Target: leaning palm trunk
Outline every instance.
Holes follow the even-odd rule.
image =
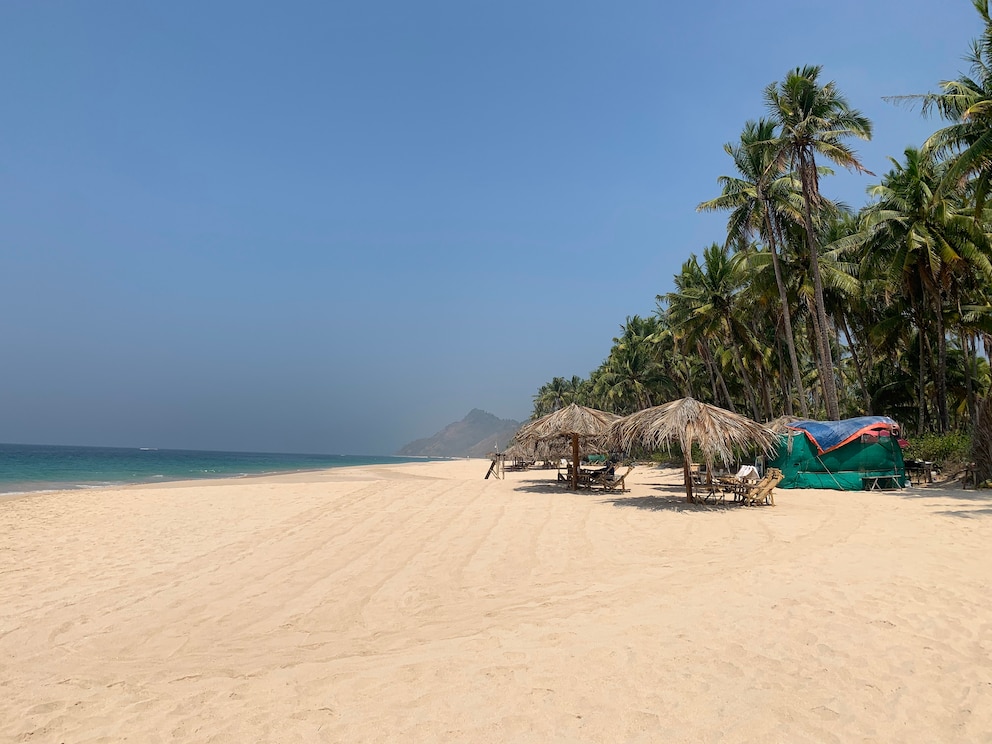
[[[976,482],[981,483],[992,477],[992,397],[986,397],[979,407],[978,418],[973,430],[972,457],[975,467]]]
[[[960,338],[960,342],[965,355],[965,363],[966,387],[967,403],[969,415],[969,421],[973,427],[977,419],[977,406],[974,385],[976,357],[976,352],[973,335],[962,330],[959,334]],[[960,314],[960,302],[959,300],[959,316]]]
[[[833,370],[833,363],[829,340],[822,279],[819,264],[818,248],[812,215],[813,206],[819,204],[819,197],[815,164],[805,154],[801,154],[799,160],[799,171],[804,196],[803,205],[803,214],[808,248],[810,255],[810,268],[813,281],[815,312],[817,319],[817,339],[822,377],[821,381],[828,420],[839,420],[839,408]]]
[[[823,398],[824,408],[826,407],[824,394],[825,390],[825,384],[821,381],[828,376],[828,371],[824,367],[824,361],[821,353],[818,352],[819,347],[820,331],[821,327],[815,307],[809,309],[809,317],[812,328],[812,337],[814,340],[814,358],[820,383],[821,398]],[[809,302],[808,297],[806,301],[808,307]],[[829,374],[832,374],[832,368]]]
[[[731,334],[731,347],[734,360],[736,367],[740,370],[741,380],[743,384],[743,388],[744,396],[751,410],[753,419],[760,418],[757,402],[754,393],[754,386],[746,369],[743,360],[737,340]]]
[[[736,412],[735,407],[724,377],[718,363],[713,357],[708,345],[705,341],[699,341],[699,347],[714,379],[714,400],[718,401],[722,398],[731,412]],[[718,394],[717,384],[719,387],[719,391],[722,395]]]
[[[918,432],[921,436],[925,431],[925,405],[926,401],[925,392],[925,374],[924,367],[926,350],[925,347],[925,334],[921,322],[918,326],[919,344],[918,383],[918,400],[919,404],[918,417]]]
[[[794,411],[792,401],[792,397],[793,393],[784,374],[777,374],[776,379],[784,404],[785,415],[790,416],[794,416]],[[782,346],[781,339],[776,340],[779,358],[784,357]],[[808,419],[808,415],[802,417]],[[769,417],[774,419],[774,416]]]
[[[847,343],[851,353],[862,394],[865,408],[865,413],[869,415],[873,414],[871,395],[868,388],[859,354],[856,347],[846,319],[842,315],[840,321],[841,327],[844,332]]]
[[[770,201],[766,196],[766,221],[768,232],[769,248],[771,253],[774,272],[779,293],[785,330],[785,338],[791,365],[792,375],[799,399],[800,410],[803,418],[808,418],[808,410],[798,357],[795,346],[795,340],[792,323],[790,306],[777,251],[776,229],[777,225],[773,221]]]
[[[947,401],[947,346],[943,318],[942,293],[938,285],[934,299],[935,309],[934,313],[938,346],[938,362],[936,371],[937,379],[937,404],[940,433],[946,432],[949,428],[949,415]]]

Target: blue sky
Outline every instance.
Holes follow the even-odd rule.
[[[968,42],[980,32],[969,0],[781,1],[753,3],[380,1],[346,2],[44,2],[11,0],[0,5],[0,65],[4,106],[0,124],[0,441],[366,454],[388,453],[481,407],[502,418],[525,419],[538,386],[556,376],[587,375],[603,360],[626,315],[650,313],[687,256],[722,238],[725,216],[696,214],[695,205],[717,194],[716,178],[732,170],[722,145],[737,138],[746,120],[763,115],[762,90],[797,65],[816,64],[875,125],[875,137],[856,146],[866,166],[877,173],[940,125],[881,97],[926,92],[963,71]],[[821,184],[826,195],[860,207],[871,177],[841,174]]]

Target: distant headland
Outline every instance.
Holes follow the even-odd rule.
[[[426,456],[431,457],[485,457],[496,449],[504,449],[521,424],[517,421],[499,418],[492,414],[479,409],[473,409],[461,421],[450,424],[431,437],[419,439],[409,443],[397,451],[396,455],[412,457]]]

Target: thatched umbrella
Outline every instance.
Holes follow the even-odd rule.
[[[594,440],[603,436],[607,431],[620,417],[614,414],[578,405],[573,403],[552,413],[523,425],[514,437],[516,442],[536,442],[557,439],[570,439],[572,446],[573,467],[572,476],[572,490],[578,490],[579,454],[579,440]]]
[[[528,459],[548,461],[557,460],[570,455],[570,449],[564,440],[529,441],[521,442],[514,440],[507,448],[504,453],[507,458],[515,460],[524,460]]]
[[[654,450],[678,442],[683,452],[685,482],[687,501],[693,502],[691,470],[691,451],[694,443],[700,445],[709,470],[717,456],[727,465],[731,465],[736,447],[753,446],[766,453],[774,452],[779,438],[765,427],[747,418],[718,407],[703,403],[691,398],[685,398],[640,411],[622,419],[611,426],[608,437],[622,449],[629,451],[635,444]]]

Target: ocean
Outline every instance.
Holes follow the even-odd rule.
[[[201,451],[142,448],[120,448],[0,444],[0,494],[9,494],[68,489],[76,489],[194,479],[203,479],[279,473],[353,466],[423,461],[425,458]]]

